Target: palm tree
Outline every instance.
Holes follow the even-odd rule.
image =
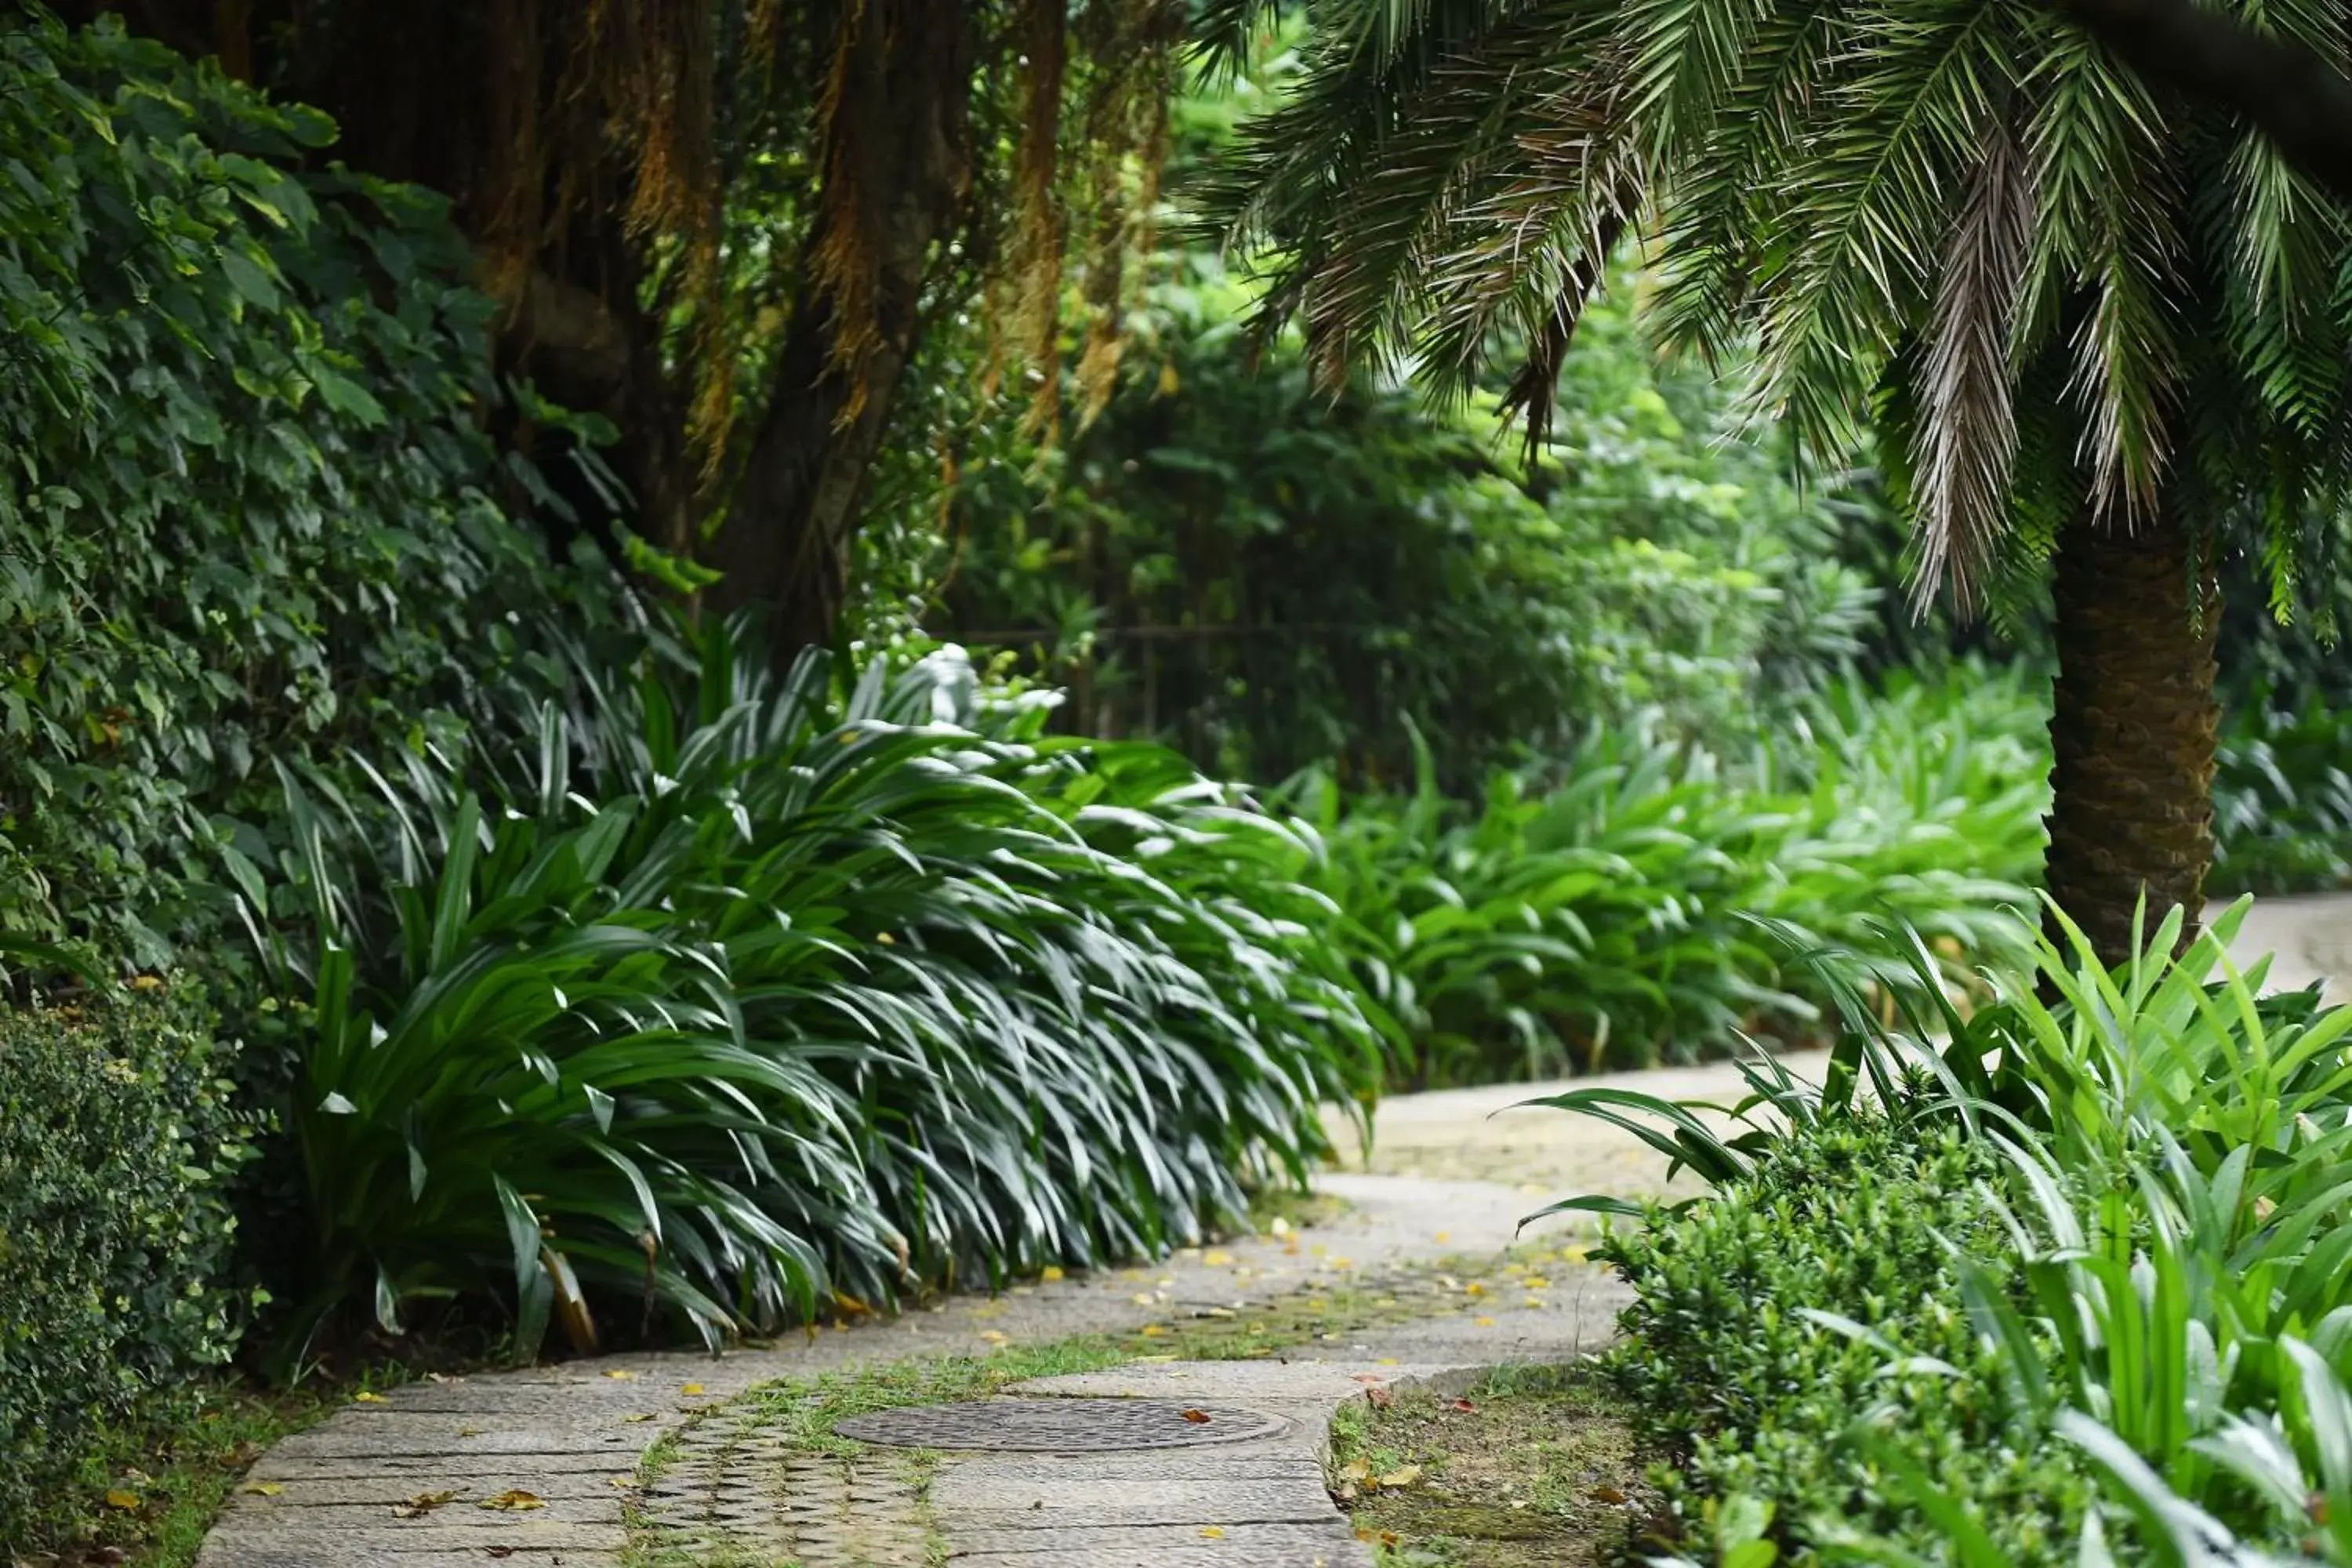
[[[1915,517],[1916,592],[1996,605],[2055,563],[2057,682],[2048,888],[2107,956],[2126,952],[2137,900],[2197,909],[2211,848],[2217,552],[2258,550],[2284,615],[2321,561],[2319,519],[2345,503],[2352,459],[2347,384],[2352,289],[2346,213],[2240,121],[2141,79],[2071,20],[2024,0],[1318,0],[1299,92],[1260,120],[1206,200],[1213,218],[1269,272],[1266,320],[1298,312],[1327,372],[1375,354],[1406,355],[1440,397],[1472,386],[1501,347],[1525,355],[1509,394],[1538,434],[1580,310],[1623,231],[1653,237],[1664,272],[1654,316],[1666,344],[1714,355],[1753,352],[1760,407],[1786,418],[1810,451],[1837,455],[1874,425]],[[2348,7],[2336,0],[2243,0],[2241,18],[2341,68]],[[1231,57],[1264,21],[1264,0],[1214,0],[1207,47]]]

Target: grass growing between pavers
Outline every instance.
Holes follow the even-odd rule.
[[[1372,1543],[1382,1568],[1571,1568],[1617,1563],[1642,1531],[1654,1498],[1643,1479],[1644,1466],[1619,1397],[1590,1366],[1532,1366],[1497,1370],[1460,1396],[1414,1390],[1349,1401],[1333,1419],[1330,1485],[1361,1538]]]

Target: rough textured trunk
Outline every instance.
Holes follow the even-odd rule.
[[[741,488],[708,558],[726,574],[711,596],[721,609],[758,602],[769,605],[772,654],[786,662],[805,644],[828,642],[846,596],[852,542],[867,470],[886,432],[898,383],[918,345],[924,285],[937,247],[960,219],[971,176],[968,116],[973,58],[972,27],[963,0],[862,0],[842,58],[842,93],[827,150],[824,207],[808,241],[801,293],[788,326],[771,400],[749,452]]]
[[[2066,532],[2056,563],[2055,631],[2059,665],[2051,729],[2054,755],[2047,879],[2050,894],[2111,964],[2130,955],[2134,914],[2144,893],[2151,928],[2174,905],[2186,907],[2194,931],[2213,846],[2210,794],[2216,747],[2215,647],[2221,610],[2208,574],[2192,580],[2191,547],[2178,518],[2168,513],[2129,536],[2083,524]]]

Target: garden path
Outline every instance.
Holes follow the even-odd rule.
[[[1160,1267],[1029,1284],[715,1359],[689,1353],[635,1354],[406,1386],[348,1407],[276,1447],[257,1464],[205,1543],[199,1568],[429,1568],[500,1560],[568,1568],[614,1568],[629,1541],[626,1514],[640,1457],[660,1437],[680,1435],[682,1487],[643,1495],[651,1516],[745,1553],[669,1560],[828,1565],[925,1560],[902,1479],[817,1458],[797,1468],[729,1402],[773,1380],[1138,1331],[1349,1289],[1376,1293],[1411,1269],[1437,1283],[1411,1321],[1336,1333],[1269,1362],[1146,1363],[1094,1383],[1047,1384],[1051,1396],[1155,1386],[1208,1405],[1233,1405],[1278,1418],[1265,1439],[1040,1467],[1038,1455],[988,1456],[941,1470],[932,1502],[958,1562],[978,1568],[1052,1568],[1367,1563],[1320,1488],[1323,1424],[1338,1402],[1379,1381],[1460,1377],[1495,1364],[1569,1358],[1606,1340],[1622,1296],[1600,1268],[1557,1252],[1539,1278],[1494,1268],[1531,1204],[1506,1185],[1335,1173],[1326,1184],[1349,1206],[1328,1225],[1180,1252]],[[1477,1269],[1491,1269],[1492,1293],[1466,1294]]]
[[[1520,1086],[1402,1096],[1383,1106],[1368,1170],[1327,1175],[1320,1184],[1351,1206],[1314,1228],[1181,1251],[1161,1267],[1024,1285],[715,1359],[683,1353],[630,1355],[408,1386],[343,1410],[263,1457],[205,1544],[199,1568],[428,1568],[504,1560],[562,1568],[618,1568],[630,1543],[627,1510],[634,1500],[680,1554],[631,1557],[633,1564],[924,1563],[939,1531],[953,1563],[974,1568],[1280,1568],[1369,1563],[1321,1488],[1326,1423],[1339,1403],[1379,1384],[1456,1379],[1500,1363],[1570,1358],[1609,1337],[1622,1291],[1544,1222],[1554,1250],[1541,1275],[1499,1262],[1524,1213],[1562,1192],[1654,1193],[1662,1189],[1663,1162],[1635,1140],[1583,1118],[1510,1106],[1555,1086]],[[1441,1282],[1400,1321],[1313,1340],[1273,1361],[1153,1362],[1013,1389],[1046,1398],[1119,1397],[1129,1413],[1200,1407],[1269,1425],[1251,1440],[1063,1458],[1001,1452],[949,1460],[927,1477],[929,1523],[918,1517],[908,1474],[897,1465],[782,1451],[740,1396],[760,1384],[931,1356],[969,1355],[1243,1312],[1356,1284],[1373,1293],[1407,1276]],[[2352,1001],[2352,897],[2268,900],[2241,934],[2239,960],[2274,951],[2273,983],[2294,985],[2326,976]],[[1723,1064],[1602,1078],[1674,1098],[1736,1096],[1737,1074]],[[680,1460],[647,1491],[637,1484],[640,1456],[673,1434]],[[1444,1268],[1492,1279],[1488,1294],[1474,1298]],[[1818,1076],[1823,1057],[1789,1058],[1796,1070]]]

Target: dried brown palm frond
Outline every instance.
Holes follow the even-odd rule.
[[[2017,453],[2011,340],[2033,231],[2034,198],[2032,178],[2006,104],[1988,117],[1982,153],[1947,249],[1927,329],[1918,384],[1922,415],[1914,424],[1913,492],[1918,513],[1915,595],[1923,602],[1943,582],[1963,612],[1976,607],[2009,518],[2012,471]]]

